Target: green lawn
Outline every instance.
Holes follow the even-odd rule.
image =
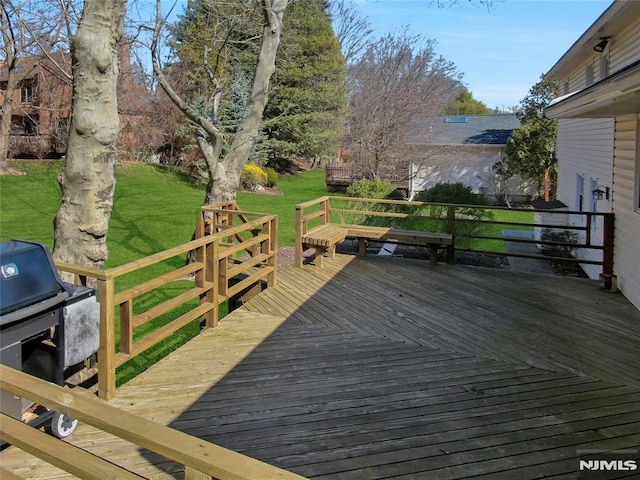
[[[121,265],[187,242],[191,239],[199,209],[204,198],[204,188],[193,184],[177,171],[164,167],[133,163],[116,167],[116,185],[113,210],[108,236],[109,258],[106,268]],[[61,194],[56,178],[62,168],[62,162],[27,161],[15,164],[28,174],[23,176],[0,176],[0,241],[15,238],[41,242],[52,248],[53,242],[53,220],[60,203]],[[267,195],[243,192],[238,193],[239,207],[244,210],[277,214],[279,218],[279,246],[290,246],[294,244],[295,205],[326,194],[323,171],[308,171],[280,179],[278,186],[283,195]],[[198,333],[198,321],[191,324],[161,344],[124,365],[118,369],[118,384],[122,384]],[[175,296],[188,288],[191,282],[181,281],[151,292],[137,301],[136,310],[141,311]],[[185,260],[177,258],[162,265],[134,272],[118,281],[117,290],[121,290],[154,277],[167,270],[181,266]],[[493,219],[501,221],[532,222],[532,213],[495,210]],[[190,306],[185,306],[137,331],[136,336],[144,335],[153,327],[166,322],[184,312]],[[474,241],[473,248],[504,252],[504,241]],[[482,234],[499,236],[502,228],[528,228],[494,225],[485,225]],[[220,317],[226,315],[226,305],[221,305]]]
[[[164,167],[133,163],[117,167],[114,206],[109,229],[108,242],[110,255],[107,268],[120,265],[189,241],[193,232],[198,211],[204,199],[204,187],[191,184],[181,173]],[[56,178],[62,168],[62,162],[49,162],[28,161],[15,164],[28,174],[24,176],[0,176],[0,238],[4,240],[14,238],[41,242],[52,248],[53,241],[53,220],[60,203],[61,194]],[[324,172],[315,170],[282,178],[277,187],[284,195],[277,196],[238,192],[238,202],[241,209],[279,215],[279,244],[293,246],[295,204],[327,194],[324,183]]]
[[[116,187],[108,237],[109,257],[106,268],[121,265],[187,242],[191,239],[199,210],[204,198],[204,187],[194,185],[180,173],[164,167],[133,163],[116,167]],[[15,164],[27,174],[23,176],[0,176],[0,241],[14,238],[41,242],[53,248],[53,221],[60,203],[61,194],[56,178],[62,168],[62,162],[48,162],[28,161]],[[240,192],[237,200],[241,209],[279,214],[279,244],[294,245],[294,229],[295,204],[326,194],[323,171],[311,171],[280,179],[279,189],[283,192],[283,196],[270,196]],[[198,322],[192,322],[170,338],[118,368],[117,384],[124,383],[197,334],[199,330]],[[191,287],[189,281],[178,281],[138,298],[135,304],[136,313],[174,297]],[[178,258],[126,275],[118,280],[116,287],[119,291],[140,283],[183,264],[184,260]],[[197,304],[196,300],[136,329],[136,339],[185,312]],[[221,319],[227,312],[227,305],[222,304],[219,313]]]

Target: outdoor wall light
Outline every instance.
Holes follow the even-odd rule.
[[[605,197],[608,201],[609,200],[610,196],[610,191],[609,187],[603,187],[599,186],[594,190],[592,192],[593,196],[595,200],[601,200]],[[604,188],[604,190],[601,189]]]
[[[593,48],[593,50],[597,52],[602,53],[606,47],[611,37],[607,36],[608,37],[600,37],[600,42],[596,44]]]

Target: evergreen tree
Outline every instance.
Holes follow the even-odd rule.
[[[336,154],[341,140],[346,104],[346,92],[344,80],[345,64],[338,41],[333,30],[326,0],[306,0],[290,4],[287,11],[287,20],[273,82],[274,87],[265,112],[264,123],[269,145],[275,155],[294,155],[309,158],[330,158]]]
[[[517,114],[523,125],[514,131],[506,147],[506,158],[498,168],[501,173],[508,177],[516,174],[535,180],[540,188],[544,187],[544,199],[550,201],[552,188],[556,180],[557,161],[555,154],[557,139],[557,120],[548,118],[544,115],[544,110],[557,95],[558,89],[557,83],[543,79],[532,87],[527,95],[521,102],[521,111]]]

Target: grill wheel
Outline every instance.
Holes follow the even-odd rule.
[[[78,424],[78,420],[67,416],[61,413],[56,412],[53,416],[51,422],[49,429],[50,433],[56,437],[62,439],[67,437],[73,433],[76,428]]]

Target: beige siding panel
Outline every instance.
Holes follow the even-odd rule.
[[[640,42],[640,19],[636,19],[631,25],[616,34],[610,41],[608,50],[602,55],[609,55],[609,74],[612,74],[621,69],[639,60]],[[565,77],[556,79],[563,90],[566,80],[569,80],[569,92],[573,92],[581,90],[587,86],[586,81],[586,66],[592,63],[594,71],[594,80],[597,81],[601,78],[600,70],[601,64],[601,54],[591,52],[584,56],[580,65],[573,70]]]
[[[634,23],[619,33],[615,35],[611,44],[610,67],[610,71],[614,72],[624,67],[633,63],[639,59],[640,39],[640,19],[637,19]]]
[[[637,128],[639,115],[629,115],[616,119],[614,162],[614,168],[613,210],[616,216],[615,246],[614,253],[614,272],[618,277],[618,287],[633,304],[640,308],[640,212],[636,209],[635,194],[638,163]]]
[[[583,210],[589,211],[593,209],[594,204],[591,194],[591,182],[597,180],[597,184],[604,187],[612,185],[612,175],[613,141],[614,123],[613,119],[559,119],[559,130],[557,156],[559,161],[558,184],[557,198],[568,205],[570,210],[575,210],[579,209],[577,188],[579,175],[584,179],[583,199]],[[602,252],[591,250],[583,250],[576,253],[579,259],[602,261]],[[602,221],[600,220],[592,227],[592,238],[596,244],[602,244]],[[600,266],[584,265],[583,268],[590,278],[598,278],[602,270]],[[605,212],[610,212],[610,201],[604,199],[595,203],[596,211]],[[571,216],[569,223],[575,226],[584,226],[584,217]]]

